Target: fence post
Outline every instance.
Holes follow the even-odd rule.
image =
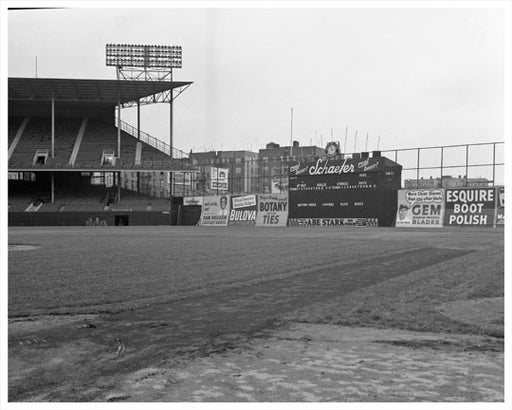
[[[257,188],[259,192],[261,192],[260,185],[260,177],[261,163],[261,159],[257,159],[256,161],[258,165],[257,168]]]
[[[496,185],[495,180],[495,171],[496,163],[495,159],[496,149],[496,143],[493,143],[493,182],[493,186],[495,186]]]
[[[466,173],[465,178],[465,187],[469,186],[468,185],[468,161],[469,145],[466,145],[466,163],[465,167],[466,171],[464,172]]]
[[[441,147],[441,159],[440,176],[440,188],[444,187],[443,186],[443,170],[444,152],[444,147]]]
[[[416,183],[418,189],[419,187],[419,179],[420,161],[420,148],[418,148],[417,151],[417,168]]]
[[[282,181],[283,171],[283,158],[281,155],[280,160],[280,182],[279,191],[280,193],[283,192],[283,185]]]

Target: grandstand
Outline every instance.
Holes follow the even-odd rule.
[[[166,151],[161,149],[163,143],[150,145],[151,140],[138,138],[139,130],[135,126],[133,135],[116,127],[114,115],[117,106],[138,101],[143,98],[189,84],[184,82],[19,78],[9,78],[8,85],[9,111],[8,137],[9,147],[8,161],[9,181],[9,225],[84,225],[91,218],[98,218],[110,225],[119,219],[115,212],[137,212],[137,224],[170,224],[172,212],[169,198],[158,198],[121,188],[120,175],[121,171],[150,172],[197,172],[187,158],[173,158]]]

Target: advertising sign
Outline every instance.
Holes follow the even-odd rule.
[[[291,164],[289,171],[289,218],[312,219],[325,218],[329,221],[333,218],[341,224],[346,219],[350,220],[354,218],[373,219],[378,220],[379,226],[393,226],[397,209],[397,191],[400,187],[401,181],[401,166],[385,157],[373,157],[369,158],[319,159],[314,162],[299,162]]]
[[[398,207],[396,217],[396,227],[442,227],[445,209],[444,204],[444,189],[418,189],[404,190],[398,190]]]
[[[355,226],[378,226],[378,218],[288,218],[288,226],[302,226],[325,227],[332,227]]]
[[[256,217],[256,226],[275,226],[286,227],[288,215],[288,194],[267,194],[269,195],[260,194],[258,197],[258,205]]]
[[[173,175],[173,183],[174,185],[178,185],[191,186],[192,184],[192,179],[191,175],[193,175],[189,172],[174,172]],[[170,181],[170,176],[169,178],[169,183]]]
[[[458,189],[445,189],[445,207],[444,226],[494,226],[495,213],[496,209],[495,196],[495,188],[462,188]]]
[[[231,209],[229,213],[229,225],[254,225],[256,221],[256,212],[257,204],[256,195],[246,195],[242,196],[231,196]]]
[[[497,226],[502,225],[504,225],[505,221],[505,202],[504,187],[497,187],[496,190],[496,196],[497,200],[496,203],[497,207],[496,214],[496,224]]]
[[[288,191],[288,176],[286,176],[276,175],[272,177],[271,192],[272,193],[274,194],[286,192]]]
[[[203,202],[201,220],[201,225],[208,226],[226,226],[228,222],[229,210],[229,195],[223,195],[221,196],[206,196],[203,198]]]
[[[223,168],[211,167],[211,173],[210,186],[212,190],[228,190],[228,174],[229,170],[227,168]]]
[[[327,159],[325,160],[319,159],[314,163],[299,163],[291,165],[289,169],[289,176],[303,176],[301,175],[318,176],[339,175],[366,172],[376,172],[385,170],[384,158],[379,157],[375,158],[371,158],[361,159],[352,159],[346,158],[341,160],[333,159]]]
[[[203,197],[201,196],[197,196],[193,197],[184,197],[183,200],[183,204],[184,206],[203,205]]]

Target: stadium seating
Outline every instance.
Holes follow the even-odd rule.
[[[166,154],[125,132],[121,131],[121,157],[116,159],[114,165],[102,164],[102,154],[108,152],[117,154],[118,131],[115,126],[97,118],[88,118],[81,141],[77,150],[74,165],[69,165],[84,118],[78,117],[59,117],[55,119],[54,159],[51,155],[51,119],[46,117],[30,117],[16,145],[12,144],[25,119],[21,117],[10,117],[8,126],[9,144],[12,153],[9,162],[9,168],[28,168],[37,173],[37,169],[67,169],[106,170],[119,167],[136,170],[159,169],[163,166],[170,166],[170,159]],[[57,178],[55,185],[55,202],[51,203],[49,174],[41,173],[34,182],[20,181],[9,181],[9,212],[79,212],[129,210],[136,211],[169,211],[169,200],[158,198],[123,189],[120,202],[117,197],[117,187],[107,188],[103,185],[91,185],[73,182],[72,178],[67,181]],[[36,152],[47,158],[43,163],[34,163]],[[140,163],[136,165],[137,146],[139,145]]]
[[[31,117],[9,161],[9,167],[65,168],[74,168],[68,165],[83,118],[55,118],[54,158],[51,158],[51,119],[44,117]],[[109,150],[117,153],[117,129],[114,125],[95,118],[89,118],[77,155],[74,166],[76,168],[112,168],[112,165],[103,165],[101,161],[104,150]],[[169,157],[164,153],[146,143],[141,141],[141,164],[136,166],[135,158],[138,139],[122,130],[121,135],[121,157],[116,159],[115,167],[154,169],[166,165],[170,165]],[[10,117],[9,122],[9,146],[11,145],[23,121],[22,117]],[[45,164],[33,164],[36,150],[48,150],[48,157]]]
[[[35,117],[30,119],[11,157],[10,164],[15,166],[32,167],[35,154],[37,150],[48,150],[48,156],[46,164],[56,166],[64,166],[68,163],[78,131],[82,119],[74,118],[58,118],[55,122],[54,158],[51,158],[51,123],[49,119]],[[14,138],[21,122],[14,120],[9,122],[9,139]]]
[[[25,194],[27,195],[21,195],[9,196],[8,205],[8,211],[11,212],[21,212],[26,210],[29,205],[33,202],[33,196],[29,194]]]
[[[11,117],[9,118],[8,129],[8,139],[9,147],[10,147],[17,133],[19,128],[23,122],[23,118],[21,117]]]
[[[75,163],[75,167],[85,167],[89,166],[93,167],[97,167],[101,165],[101,157],[104,149],[116,150],[117,146],[117,134],[112,133],[107,125],[98,120],[90,119],[89,120],[85,130]]]
[[[149,166],[153,168],[161,166],[162,161],[169,158],[167,155],[153,147],[143,142],[142,144],[141,159],[142,164],[147,161],[152,162]]]
[[[55,145],[54,149],[55,159],[48,158],[50,162],[54,161],[58,166],[67,166],[73,149],[74,145],[82,120],[81,118],[68,118],[70,119],[56,121],[55,140]]]
[[[37,149],[44,149],[51,150],[51,137],[50,122],[44,119],[36,118],[31,118],[28,123],[11,157],[11,161],[24,166],[32,166],[34,155]]]
[[[169,210],[169,200],[165,199],[157,198],[125,189],[121,189],[121,200],[111,205],[110,210],[117,210],[130,209],[134,211],[162,211]]]
[[[40,202],[40,198],[44,198],[46,194],[39,185],[34,182],[10,181],[8,187],[8,212],[19,212],[26,211],[28,207],[32,204]]]
[[[55,202],[52,204],[48,199],[44,200],[43,206],[39,210],[39,212],[54,212],[59,211],[66,212],[99,211],[103,210],[104,205],[102,201],[105,195],[105,187],[101,185],[96,186],[94,185],[86,186],[82,185],[77,187],[63,187],[56,189],[55,196]]]
[[[75,164],[78,167],[89,165],[97,166],[101,164],[101,155],[104,150],[113,150],[117,153],[117,136],[118,132],[116,127],[97,119],[89,119]],[[138,139],[123,131],[121,133],[121,158],[116,160],[116,166],[124,166],[132,168],[136,165],[135,157]],[[147,169],[156,167],[154,161],[160,161],[160,167],[164,159],[169,159],[166,154],[147,144],[141,141],[141,157],[142,167]]]

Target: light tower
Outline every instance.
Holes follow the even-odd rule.
[[[147,81],[168,81],[173,82],[173,69],[182,68],[182,46],[143,45],[125,44],[106,44],[106,65],[116,67],[116,75],[118,80]],[[170,106],[170,135],[169,140],[171,160],[173,157],[173,101],[184,91],[188,88],[190,84],[174,87],[169,90],[142,98],[136,102],[123,103],[121,107],[129,107],[136,104],[138,108],[137,117],[139,121],[140,115],[140,104],[164,103],[169,102]]]
[[[121,103],[120,97],[118,104],[118,155],[120,155],[121,106],[126,107],[137,106],[137,136],[140,140],[140,104],[169,103],[170,109],[169,116],[170,120],[169,135],[169,153],[171,160],[171,166],[174,157],[173,138],[173,100],[189,87],[190,83],[173,82],[173,69],[182,68],[182,46],[145,45],[125,44],[106,44],[106,65],[116,67],[116,76],[118,80],[171,82],[168,90],[140,98],[136,101]],[[172,172],[169,173],[169,181],[170,213],[172,214],[173,180]],[[139,186],[140,173],[137,171],[137,185]]]

